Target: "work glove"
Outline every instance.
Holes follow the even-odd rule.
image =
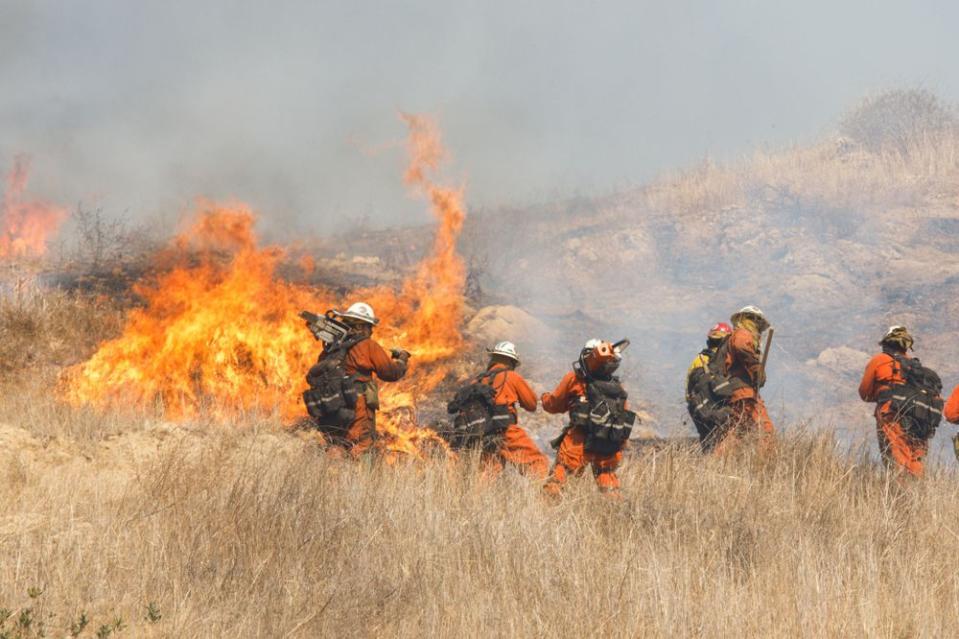
[[[408,351],[401,349],[395,348],[391,350],[391,354],[394,359],[407,363],[411,355]]]
[[[955,456],[959,461],[959,433],[957,433],[952,439]]]

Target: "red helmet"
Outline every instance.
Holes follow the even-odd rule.
[[[731,326],[723,321],[713,326],[709,331],[707,335],[707,339],[721,339],[733,333],[733,330]]]

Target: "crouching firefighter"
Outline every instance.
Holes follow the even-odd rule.
[[[303,395],[307,411],[331,445],[347,451],[354,459],[370,451],[376,438],[375,413],[379,406],[376,378],[386,382],[393,382],[402,378],[407,370],[409,352],[394,349],[391,355],[371,337],[373,329],[379,322],[370,306],[362,302],[351,305],[345,312],[330,311],[323,317],[301,312],[314,336],[325,344],[317,363],[307,373],[307,381],[310,387]]]
[[[904,326],[891,326],[879,343],[883,351],[873,357],[867,365],[859,389],[860,396],[863,401],[876,403],[875,415],[880,454],[887,466],[893,463],[913,477],[921,477],[924,470],[924,459],[928,451],[929,443],[943,416],[944,403],[941,396],[942,384],[938,375],[932,370],[922,365],[918,358],[910,357],[908,351],[912,350],[914,339]]]
[[[772,328],[762,311],[757,306],[747,306],[732,315],[733,332],[717,351],[715,373],[720,377],[712,387],[714,393],[719,397],[728,398],[729,416],[725,423],[715,429],[712,435],[714,453],[723,454],[737,446],[739,441],[746,437],[758,437],[762,446],[771,444],[774,428],[759,391],[766,383],[766,363],[772,336]],[[760,349],[761,336],[768,331],[765,347]]]
[[[580,475],[589,465],[600,491],[610,493],[618,493],[620,482],[615,472],[622,459],[622,452],[637,418],[636,414],[628,409],[628,396],[619,379],[614,374],[621,362],[621,353],[629,344],[627,339],[614,344],[594,338],[586,343],[573,367],[562,379],[553,392],[544,394],[541,399],[544,411],[554,414],[569,413],[569,423],[551,444],[557,451],[557,457],[544,489],[549,494],[558,496],[570,475]]]
[[[454,416],[453,428],[447,437],[453,449],[480,449],[485,473],[496,475],[508,463],[539,479],[545,479],[548,469],[548,459],[525,431],[519,427],[516,403],[528,412],[536,412],[537,397],[525,379],[515,370],[520,363],[514,344],[505,340],[488,349],[489,361],[487,369],[463,386],[448,405],[448,412]]]
[[[723,382],[728,382],[728,377],[723,376],[726,349],[719,353],[720,349],[725,345],[733,330],[727,323],[719,322],[708,331],[706,346],[694,359],[687,372],[686,389],[686,396],[688,411],[696,429],[703,452],[710,452],[715,443],[714,433],[729,421],[731,411],[729,405],[729,395],[723,393]]]

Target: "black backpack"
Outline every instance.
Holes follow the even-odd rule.
[[[706,365],[693,370],[687,381],[687,407],[702,442],[706,442],[715,430],[727,422],[732,414],[728,401],[732,386],[728,377],[721,370],[725,368],[724,361],[717,361],[720,356],[725,357],[725,353],[720,354],[718,348],[714,351],[704,350],[701,354],[709,357]],[[729,393],[722,396],[714,391],[714,387],[720,387],[720,390],[730,389]]]
[[[321,428],[343,429],[352,423],[356,415],[355,411],[360,384],[355,376],[347,373],[344,366],[345,359],[351,348],[366,338],[363,334],[344,338],[326,346],[318,362],[311,368],[306,377],[310,388],[303,393],[303,399],[308,413]]]
[[[896,384],[879,395],[879,403],[891,402],[891,406],[902,423],[905,430],[914,438],[924,440],[932,437],[941,421],[944,402],[941,396],[942,383],[938,374],[930,368],[923,366],[918,358],[907,358],[897,353],[887,353],[898,363],[904,384]]]
[[[581,377],[585,380],[587,393],[570,411],[570,425],[583,427],[586,433],[584,448],[586,452],[604,455],[611,455],[620,451],[628,440],[637,419],[636,413],[625,408],[628,395],[618,377],[612,376],[608,381],[591,378],[580,373]]]
[[[447,406],[448,413],[454,415],[451,431],[444,434],[452,449],[473,447],[481,445],[485,448],[493,447],[496,442],[496,437],[502,434],[515,420],[508,406],[495,404],[495,398],[498,390],[491,385],[496,375],[503,373],[504,369],[495,369],[481,374],[460,388]]]

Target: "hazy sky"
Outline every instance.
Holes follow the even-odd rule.
[[[451,175],[467,179],[469,202],[485,206],[607,191],[711,155],[728,158],[762,144],[775,145],[812,139],[830,130],[839,114],[867,92],[891,86],[924,86],[948,100],[959,100],[959,3],[950,0],[897,2],[774,1],[456,2],[189,2],[0,0],[0,169],[9,170],[15,152],[34,157],[34,191],[70,204],[82,199],[114,213],[177,215],[196,195],[244,198],[277,223],[293,220],[296,230],[342,225],[366,216],[378,223],[424,220],[424,206],[408,200],[401,182],[403,129],[397,111],[431,112],[439,119],[456,163]]]

